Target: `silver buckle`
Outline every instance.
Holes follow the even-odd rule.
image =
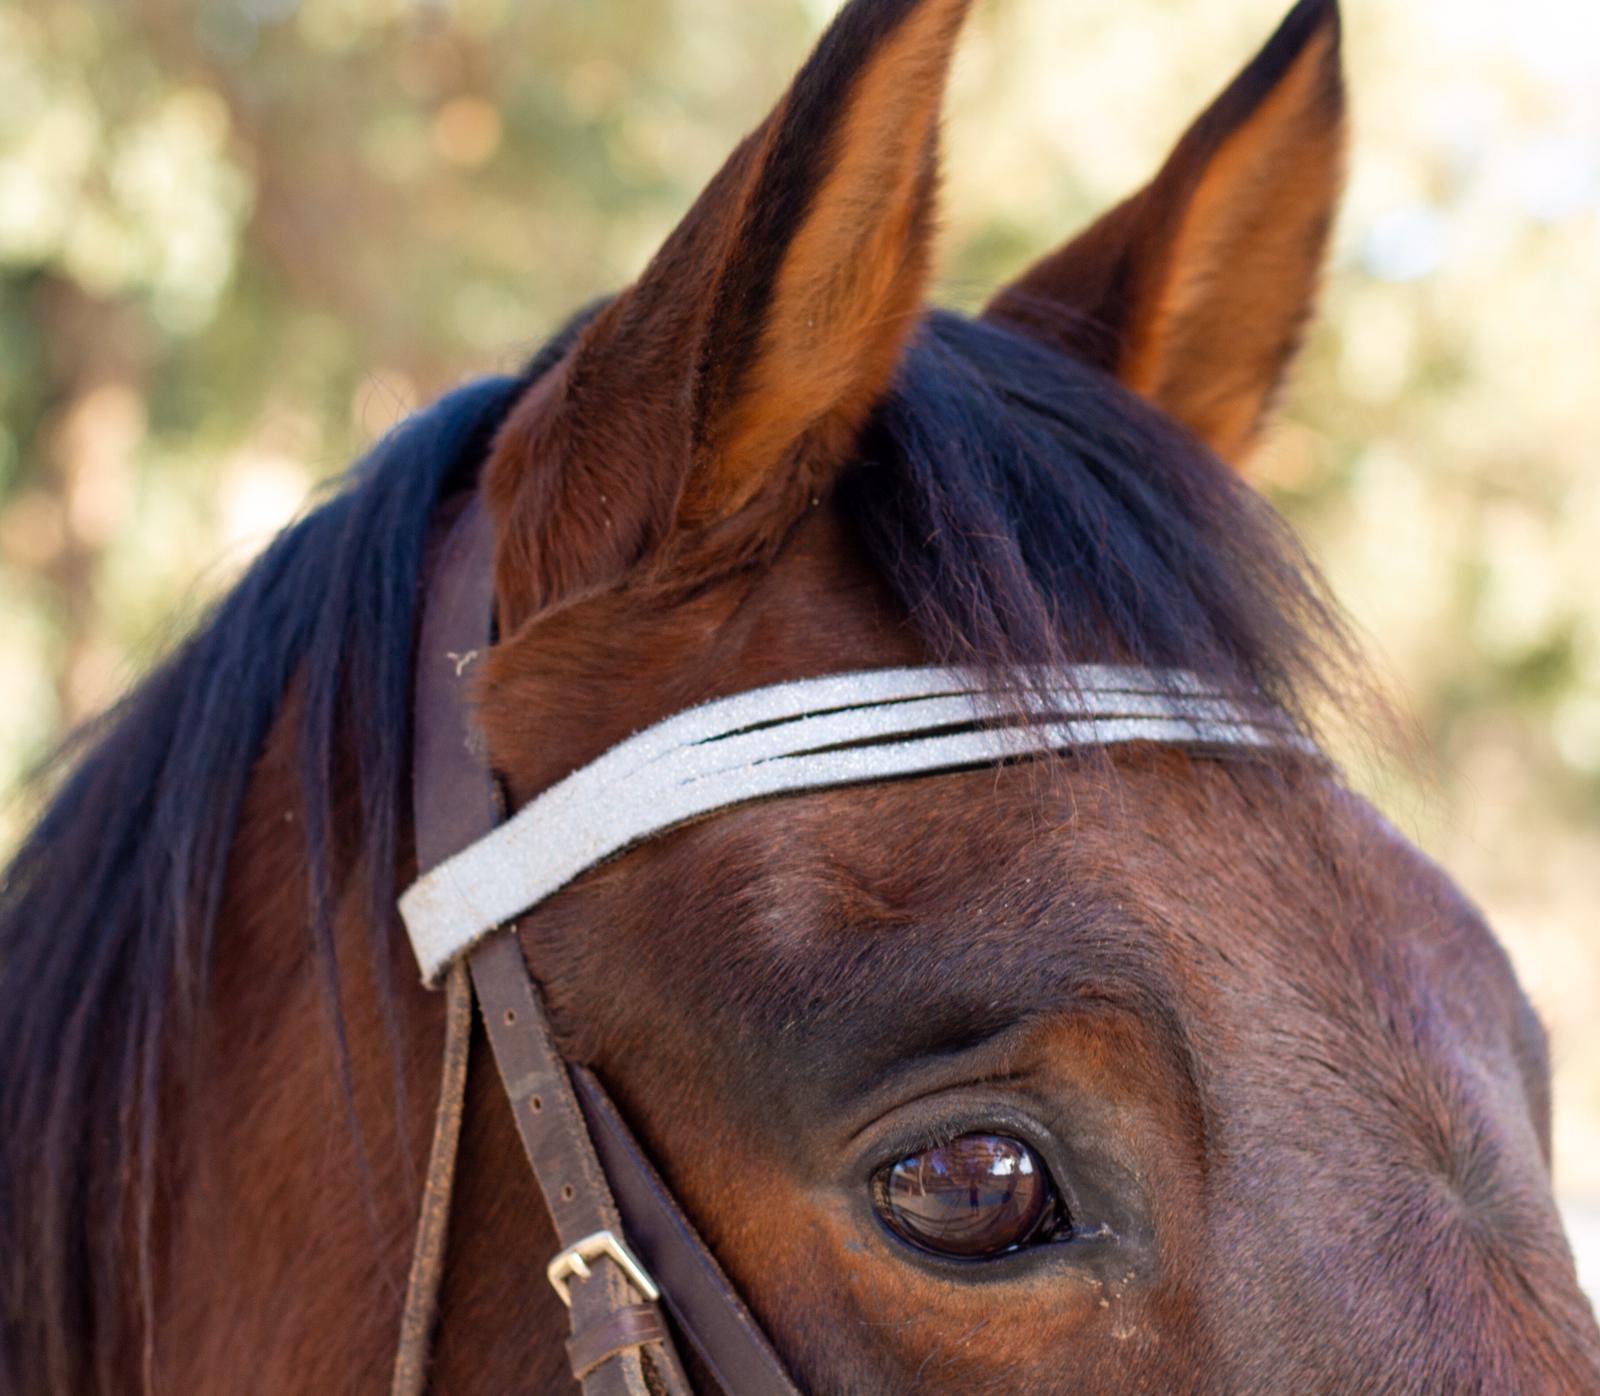
[[[646,1302],[655,1302],[660,1296],[659,1288],[642,1265],[621,1240],[611,1230],[603,1230],[585,1237],[558,1253],[547,1266],[547,1277],[564,1304],[570,1308],[571,1300],[568,1282],[572,1276],[587,1280],[591,1273],[588,1262],[606,1256],[616,1263]]]

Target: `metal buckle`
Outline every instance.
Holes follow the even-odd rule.
[[[558,1253],[547,1266],[547,1277],[564,1304],[569,1308],[572,1303],[567,1281],[573,1276],[587,1280],[591,1273],[588,1262],[605,1256],[615,1262],[646,1302],[655,1302],[660,1296],[659,1288],[642,1265],[617,1235],[608,1229],[585,1237]]]

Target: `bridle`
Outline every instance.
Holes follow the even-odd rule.
[[[427,935],[426,979],[447,989],[447,1032],[439,1106],[392,1384],[394,1396],[423,1392],[445,1242],[474,993],[520,1137],[562,1249],[547,1265],[548,1278],[571,1312],[570,1365],[586,1396],[690,1396],[692,1389],[677,1354],[663,1305],[712,1378],[728,1393],[798,1396],[764,1334],[655,1171],[595,1076],[563,1059],[522,952],[516,920],[532,903],[524,903],[467,939],[441,940],[413,893],[402,900],[409,931]],[[472,853],[502,825],[503,799],[471,714],[467,691],[475,664],[493,640],[493,530],[482,504],[473,496],[438,547],[427,581],[415,672],[413,803],[420,888],[439,882],[454,856]]]
[[[1206,749],[1306,750],[1308,744],[1282,715],[1238,701],[1188,675],[1104,666],[1019,670],[1004,689],[952,670],[911,668],[826,676],[754,690],[689,710],[636,734],[546,791],[509,819],[467,700],[472,668],[493,641],[493,527],[475,494],[449,528],[428,576],[415,674],[414,815],[419,878],[400,901],[425,984],[446,988],[447,1028],[439,1107],[395,1366],[393,1396],[422,1393],[442,1267],[470,1038],[470,1005],[474,992],[524,1149],[561,1244],[546,1273],[571,1314],[570,1366],[585,1396],[689,1396],[693,1389],[678,1356],[674,1335],[686,1342],[710,1377],[729,1396],[799,1396],[775,1350],[592,1073],[562,1056],[524,957],[517,919],[590,867],[655,834],[729,806],[780,794],[989,765],[1035,754],[1137,741]]]

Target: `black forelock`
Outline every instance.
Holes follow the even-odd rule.
[[[841,480],[840,502],[934,660],[999,670],[1018,663],[1107,661],[1186,670],[1266,699],[1300,718],[1343,677],[1350,651],[1341,620],[1295,538],[1265,501],[1185,430],[1103,373],[996,325],[937,311],[925,320],[865,435],[861,462]]]

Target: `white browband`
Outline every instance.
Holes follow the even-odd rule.
[[[528,910],[599,862],[656,834],[721,809],[767,796],[974,767],[1070,748],[1148,742],[1206,748],[1312,749],[1280,713],[1239,703],[1188,674],[1101,666],[1022,671],[1006,688],[965,673],[937,668],[882,669],[789,682],[706,703],[642,730],[550,788],[487,836],[429,871],[404,892],[399,904],[426,984],[438,984],[450,963],[488,933]]]

